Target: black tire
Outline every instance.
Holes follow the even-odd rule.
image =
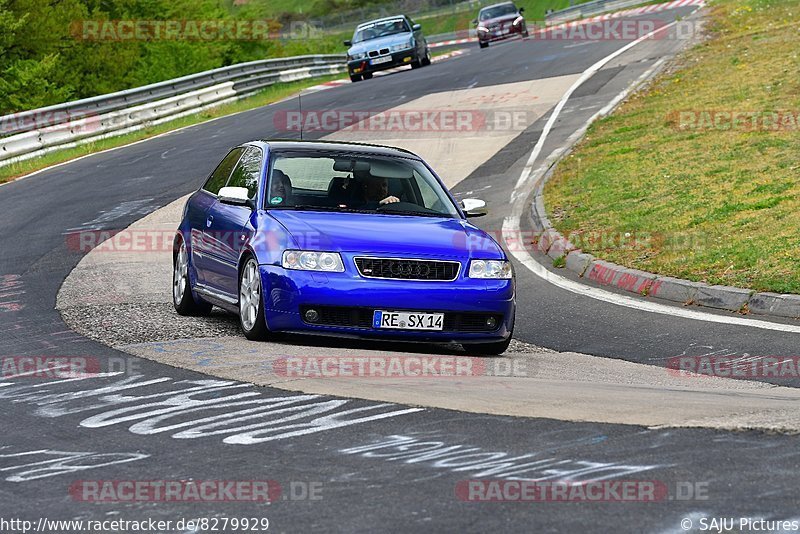
[[[425,55],[422,60],[421,63],[422,66],[427,66],[431,65],[432,62],[429,48],[426,47],[425,51]]]
[[[269,331],[266,324],[260,273],[255,259],[251,256],[245,260],[239,274],[239,310],[240,326],[246,338],[253,341],[262,341],[268,339]]]
[[[178,314],[184,316],[206,316],[210,314],[212,309],[212,305],[204,301],[196,301],[192,293],[191,287],[188,275],[189,258],[184,242],[181,238],[176,244],[173,256],[173,305]],[[179,260],[181,264],[179,271]]]
[[[484,42],[480,41],[479,44],[480,48],[486,48],[490,45],[489,44],[488,42]]]
[[[359,75],[350,75],[350,78],[351,82],[355,83],[359,81],[361,81],[362,77]]]
[[[505,340],[497,342],[486,343],[468,344],[464,346],[468,354],[471,354],[483,356],[497,356],[503,354],[509,347],[512,337],[510,336]]]
[[[368,80],[373,78],[373,73],[367,73],[363,74],[363,80]]]

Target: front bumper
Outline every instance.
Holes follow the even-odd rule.
[[[492,42],[499,41],[523,35],[526,30],[526,26],[524,22],[517,25],[510,24],[506,27],[499,28],[495,30],[491,30],[487,32],[478,31],[478,38],[480,42]],[[509,31],[503,31],[507,29]]]
[[[286,270],[279,266],[261,265],[261,272],[267,324],[271,331],[300,332],[353,337],[412,341],[474,343],[507,340],[513,329],[515,310],[515,290],[513,280],[489,280],[471,279],[461,274],[454,282],[396,280],[365,278],[353,272],[326,273]],[[374,310],[396,311],[439,312],[445,314],[445,331],[386,330],[373,328],[368,319]],[[345,310],[354,318],[359,317],[366,320],[349,322],[346,326],[332,324],[311,324],[305,321],[301,312],[310,307]],[[459,325],[475,324],[475,318],[492,316],[497,319],[496,328],[479,331],[463,331]]]
[[[417,60],[415,48],[405,50],[380,57],[383,58],[388,57],[392,59],[383,63],[372,65],[370,61],[381,58],[369,58],[358,60],[352,60],[347,62],[349,75],[361,75],[406,65],[408,65]]]

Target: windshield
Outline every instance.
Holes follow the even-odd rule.
[[[328,211],[395,214],[454,218],[461,216],[441,185],[424,164],[415,160],[366,155],[350,154],[296,152],[276,154],[272,159],[266,203],[268,209],[320,210]]]
[[[385,36],[409,32],[410,30],[405,20],[401,18],[367,24],[358,28],[355,33],[352,42],[356,43]]]
[[[517,7],[513,4],[505,4],[501,5],[487,8],[481,11],[479,15],[479,20],[486,20],[504,16],[512,15],[517,13]]]

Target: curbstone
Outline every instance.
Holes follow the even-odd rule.
[[[753,294],[748,304],[749,311],[755,314],[777,316],[791,318],[800,318],[800,296],[796,295],[779,294],[766,292]]]
[[[537,250],[543,254],[547,254],[547,253],[555,241],[561,238],[560,234],[553,229],[549,229],[542,232],[538,239],[536,246]]]
[[[671,277],[660,276],[650,290],[649,295],[655,297],[685,304],[689,304],[694,302],[698,291],[701,287],[707,287],[707,284],[689,281]]]
[[[566,268],[571,271],[582,277],[591,263],[595,258],[590,254],[584,253],[578,249],[572,251],[567,255],[566,262]]]
[[[694,303],[701,306],[738,312],[749,302],[751,296],[754,292],[751,290],[725,286],[715,285],[713,286],[703,286],[698,288]]]
[[[586,271],[585,277],[602,285],[612,286],[622,290],[639,294],[649,294],[652,288],[656,284],[657,275],[634,269],[628,269],[612,263],[601,260],[593,260]]]
[[[566,256],[576,248],[570,241],[560,235],[552,243],[546,254],[554,260]]]

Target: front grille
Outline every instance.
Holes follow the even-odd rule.
[[[389,54],[389,50],[388,48],[384,48],[380,50],[380,54],[383,55]]]
[[[305,323],[305,312],[310,309],[316,310],[320,316],[317,321],[309,324],[324,326],[333,326],[363,328],[372,328],[372,321],[375,309],[369,308],[325,306],[303,306],[300,311]],[[498,331],[502,323],[503,316],[497,314],[444,312],[443,331],[473,333]],[[486,321],[491,317],[495,319],[495,326],[491,328],[487,326]]]
[[[377,57],[379,54],[379,52],[377,51],[368,51],[369,57]]]
[[[452,281],[457,278],[460,268],[460,263],[452,261],[417,260],[406,259],[372,258],[359,257],[354,259],[360,274],[364,277],[407,280],[442,281]]]

